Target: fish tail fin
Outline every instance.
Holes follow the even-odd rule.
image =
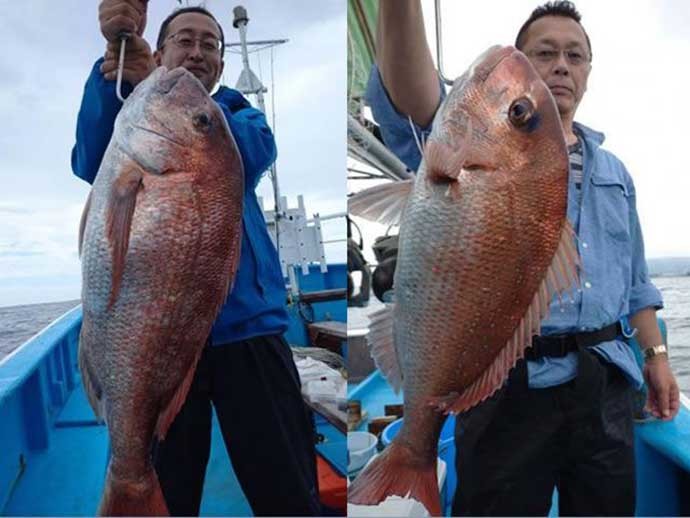
[[[108,469],[103,495],[98,512],[98,516],[170,516],[155,470],[151,467],[143,478],[136,480],[122,480],[113,476],[111,468]]]
[[[383,501],[389,496],[395,495],[413,498],[423,504],[431,516],[441,516],[440,494],[438,486],[436,457],[431,463],[420,462],[405,445],[394,440],[353,482],[348,489],[348,501],[353,504],[368,505],[375,505]]]

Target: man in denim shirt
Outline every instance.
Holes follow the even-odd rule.
[[[583,515],[633,515],[635,508],[635,485],[631,394],[646,380],[649,391],[647,407],[656,418],[672,419],[679,409],[679,390],[669,364],[654,312],[663,306],[661,295],[648,277],[633,181],[624,166],[613,154],[600,148],[605,136],[572,120],[585,90],[592,60],[591,42],[580,23],[580,16],[572,3],[558,0],[537,8],[519,31],[515,46],[526,54],[554,96],[569,149],[571,167],[567,217],[578,234],[577,245],[582,263],[581,288],[572,302],[551,301],[550,316],[542,322],[542,332],[513,371],[506,386],[493,397],[457,418],[456,434],[458,483],[452,515],[543,515],[548,513],[554,487],[559,488],[559,513]],[[367,96],[387,146],[413,171],[421,161],[416,135],[428,134],[436,111],[445,94],[433,64],[424,33],[421,5],[418,0],[394,1],[380,0],[376,66],[370,77]],[[617,323],[626,316],[635,329],[646,358],[643,374],[639,369],[633,351],[623,341]]]
[[[312,417],[302,401],[299,377],[289,347],[282,335],[288,328],[285,285],[276,249],[271,242],[255,192],[262,174],[276,158],[275,140],[262,112],[254,109],[238,91],[221,86],[213,96],[223,112],[242,156],[245,178],[241,256],[233,287],[214,324],[186,400],[164,440],[155,446],[154,463],[168,508],[172,515],[198,516],[211,442],[211,424],[213,404],[234,470],[255,515],[318,515],[322,513],[318,496]],[[87,81],[77,123],[77,141],[72,154],[72,169],[77,176],[92,184],[112,134],[114,121],[122,105],[114,93],[120,31],[133,33],[127,43],[123,79],[124,97],[157,66],[184,67],[197,77],[211,93],[223,71],[223,30],[211,13],[200,7],[177,9],[162,24],[154,54],[142,36],[146,19],[147,0],[103,0],[99,7],[100,28],[108,44],[104,57],[96,62]]]

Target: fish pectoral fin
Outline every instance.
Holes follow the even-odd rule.
[[[459,149],[455,150],[441,141],[432,140],[425,146],[424,159],[426,167],[426,177],[430,182],[441,183],[456,182],[462,170],[466,163],[472,139],[472,129],[471,120],[468,119],[467,124],[466,137],[461,143]]]
[[[396,181],[380,185],[358,192],[348,200],[348,212],[352,215],[358,216],[372,221],[376,221],[387,225],[398,224],[400,220],[410,194],[413,188],[413,179],[401,181]]]
[[[91,200],[93,189],[89,193],[82,214],[80,222],[79,231],[78,249],[79,257],[81,257],[83,245],[83,241],[85,229],[91,204]]]
[[[367,341],[370,348],[371,354],[377,367],[392,387],[397,394],[402,386],[402,373],[394,341],[393,326],[393,311],[394,305],[392,304],[376,312],[370,316],[369,332],[367,336]]]
[[[525,349],[531,346],[533,336],[540,334],[540,323],[548,314],[550,302],[554,296],[561,295],[579,284],[578,268],[582,265],[574,243],[575,233],[567,219],[563,226],[560,241],[553,258],[529,306],[510,339],[483,374],[458,396],[452,395],[431,400],[429,404],[445,414],[451,413],[455,414],[465,411],[491,396],[503,385],[510,371],[519,359],[523,358]]]
[[[136,204],[137,195],[142,185],[143,173],[138,167],[133,166],[124,170],[115,180],[111,188],[106,210],[106,235],[111,247],[112,255],[112,285],[108,307],[112,306],[117,299],[124,270],[124,264],[129,242],[132,219]]]

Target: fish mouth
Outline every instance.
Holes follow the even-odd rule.
[[[486,50],[484,53],[477,58],[470,68],[470,77],[474,77],[479,81],[484,82],[491,74],[494,70],[502,61],[511,56],[516,52],[518,52],[514,47],[510,46],[503,47],[498,45],[495,45]]]
[[[159,93],[166,94],[170,92],[178,82],[185,74],[185,69],[181,67],[178,67],[170,71],[164,70],[159,79],[156,85],[156,89]]]
[[[183,147],[186,145],[164,134],[150,128],[138,125],[133,125],[134,128],[153,134],[161,138],[178,146]]]

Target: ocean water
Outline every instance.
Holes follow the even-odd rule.
[[[80,299],[61,302],[0,307],[0,361],[19,346],[66,312],[81,303]]]
[[[690,276],[684,277],[653,277],[654,284],[661,290],[664,300],[665,308],[657,314],[664,319],[667,325],[667,337],[671,366],[677,378],[682,392],[690,397]]]

